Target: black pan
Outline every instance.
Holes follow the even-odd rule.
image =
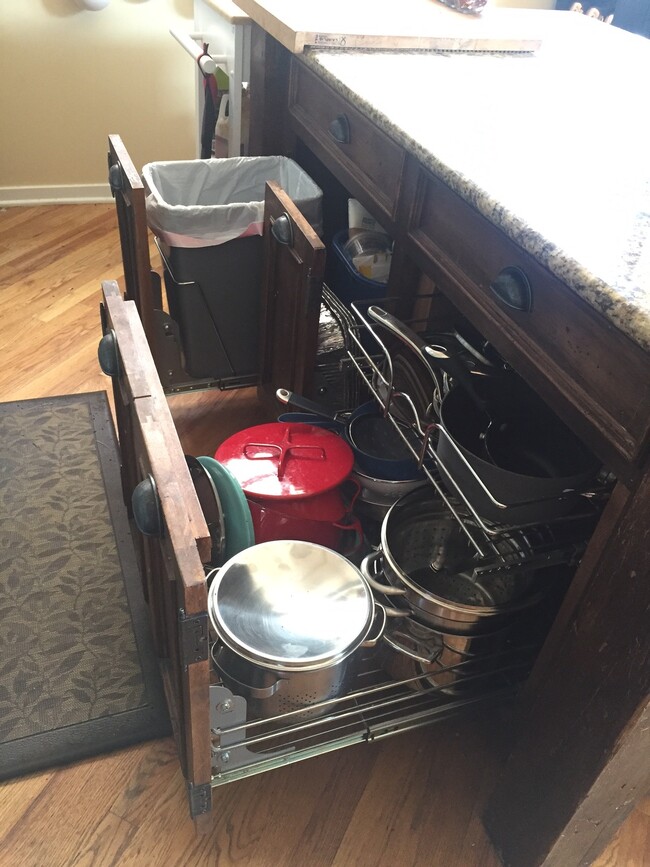
[[[581,491],[598,473],[599,463],[580,441],[515,374],[495,379],[484,379],[477,383],[477,389],[491,408],[491,413],[500,420],[498,434],[490,438],[488,456],[485,450],[485,414],[462,387],[456,386],[445,396],[441,407],[440,430],[436,452],[441,475],[464,495],[480,516],[489,521],[513,524],[540,523],[568,514],[577,505]]]

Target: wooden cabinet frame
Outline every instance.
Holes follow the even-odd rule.
[[[514,342],[504,319],[473,300],[469,285],[435,249],[422,243],[416,232],[418,199],[423,186],[417,161],[407,158],[391,225],[402,264],[413,260],[423,273],[440,281],[442,289],[469,320],[490,337],[514,365],[581,436],[588,430],[590,444],[604,461],[616,470],[619,480],[520,699],[518,737],[488,806],[485,820],[493,840],[507,864],[526,866],[588,864],[596,857],[638,798],[646,794],[650,785],[647,767],[648,738],[646,725],[650,684],[650,549],[647,538],[650,503],[650,463],[648,459],[648,405],[639,425],[636,442],[626,441],[624,430],[617,446],[606,436],[598,436],[597,419],[613,414],[612,408],[601,403],[601,389],[553,389],[530,341],[527,348]],[[302,137],[330,171],[380,217],[387,214],[385,200],[375,201],[373,187],[364,184],[363,175],[308,129],[294,103],[295,86],[290,79],[290,65],[302,73],[302,60],[292,56],[254,24],[251,91],[261,110],[252,114],[251,153],[287,153],[295,136]],[[593,315],[593,324],[603,345],[615,351],[622,337],[601,317]],[[635,367],[647,387],[647,354],[633,349]],[[406,285],[411,288],[414,280],[410,272]],[[472,220],[477,216],[467,204]]]
[[[378,217],[389,215],[397,256],[389,288],[402,290],[405,311],[419,272],[429,277],[467,319],[488,336],[518,370],[616,473],[619,480],[519,700],[517,738],[486,810],[485,823],[506,864],[526,866],[589,864],[639,798],[648,792],[647,752],[650,681],[650,547],[646,542],[650,508],[649,407],[634,429],[613,437],[598,431],[598,420],[616,413],[601,397],[607,391],[585,382],[573,389],[568,378],[557,388],[544,367],[545,348],[509,329],[507,318],[475,295],[461,259],[448,249],[438,249],[419,223],[427,175],[413,158],[402,154],[395,200],[387,203],[349,157],[343,158],[309,131],[294,104],[291,65],[302,71],[302,63],[253,24],[251,84],[252,113],[251,154],[290,154],[299,136],[341,183],[346,184]],[[175,435],[154,365],[143,369],[137,357],[146,340],[133,303],[121,300],[114,284],[104,284],[105,331],[115,330],[120,351],[118,374],[113,379],[120,439],[125,445],[123,475],[127,495],[143,476],[151,474],[166,492],[162,504],[166,534],[162,539],[144,539],[141,555],[146,568],[148,595],[162,600],[155,611],[157,645],[162,658],[169,661],[166,678],[179,746],[195,816],[209,809],[210,762],[207,659],[182,663],[182,619],[204,617],[206,602],[202,568],[208,536]],[[316,283],[323,255],[317,252],[311,272],[300,253],[289,256],[305,282],[306,310],[316,310]],[[292,387],[307,386],[313,342],[291,344],[291,352],[301,352]],[[623,337],[596,313],[589,320],[602,345],[615,353]],[[647,383],[647,354],[625,345],[631,362],[630,378],[637,374]],[[264,394],[273,392],[275,355],[264,340]],[[467,204],[468,225],[475,225],[477,214]],[[290,206],[278,205],[295,222]],[[267,286],[267,302],[275,304]]]

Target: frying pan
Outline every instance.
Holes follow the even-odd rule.
[[[368,308],[369,316],[383,325],[428,360],[430,365],[437,365],[450,373],[456,383],[441,401],[438,444],[436,450],[440,472],[453,491],[461,494],[482,518],[499,523],[535,523],[554,519],[570,512],[578,501],[580,490],[598,471],[599,463],[575,436],[513,371],[504,371],[493,377],[471,375],[460,361],[441,347],[431,346],[404,324],[380,308]]]
[[[431,375],[434,388],[432,403],[435,410],[439,409],[440,400],[436,398],[436,390],[441,399],[445,392],[441,371],[445,372],[463,385],[469,395],[480,409],[487,412],[487,406],[474,388],[474,382],[475,376],[471,374],[458,354],[451,353],[446,346],[429,344],[418,334],[396,317],[376,305],[371,305],[367,311],[369,317],[386,328],[417,356],[419,360],[425,364]]]
[[[226,545],[224,522],[224,513],[218,491],[209,473],[196,457],[184,455],[201,509],[204,515],[211,539],[211,554],[209,563],[213,567],[220,565],[224,562],[223,557]]]
[[[515,374],[495,379],[483,379],[477,383],[494,416],[500,419],[499,435],[489,438],[489,458],[485,451],[485,415],[462,387],[456,386],[445,396],[441,406],[438,443],[435,450],[442,477],[462,494],[482,518],[499,523],[520,524],[545,522],[567,514],[578,504],[580,493],[598,472],[599,463],[580,441]]]
[[[399,480],[414,479],[423,475],[414,457],[395,429],[391,420],[384,417],[376,402],[372,401],[363,404],[353,411],[345,421],[341,419],[338,413],[307,398],[284,389],[277,389],[276,396],[281,403],[294,406],[306,413],[311,413],[317,418],[328,420],[328,425],[346,439],[353,450],[356,464],[362,471],[375,478]],[[411,433],[408,427],[402,426],[405,436]],[[414,448],[418,448],[417,438],[413,437]],[[308,421],[302,412],[300,421]],[[289,416],[282,416],[286,421]]]

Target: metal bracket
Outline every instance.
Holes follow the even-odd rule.
[[[235,695],[225,687],[217,685],[210,685],[210,722],[212,733],[212,759],[213,771],[219,775],[264,761],[276,759],[275,766],[283,764],[281,757],[294,752],[293,746],[262,752],[252,752],[246,745],[246,726],[247,704],[244,698]]]
[[[205,783],[196,785],[191,782],[187,782],[187,787],[190,811],[191,819],[211,811],[211,783]]]
[[[208,627],[208,615],[206,611],[187,617],[183,608],[179,610],[179,640],[181,661],[184,668],[191,664],[207,660],[209,656]]]

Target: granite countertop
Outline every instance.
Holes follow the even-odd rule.
[[[544,38],[541,49],[534,54],[472,54],[429,52],[314,51],[304,55],[308,64],[437,175],[639,345],[650,351],[650,128],[646,116],[644,92],[650,79],[650,41],[574,13],[552,12],[552,21],[562,23]]]

